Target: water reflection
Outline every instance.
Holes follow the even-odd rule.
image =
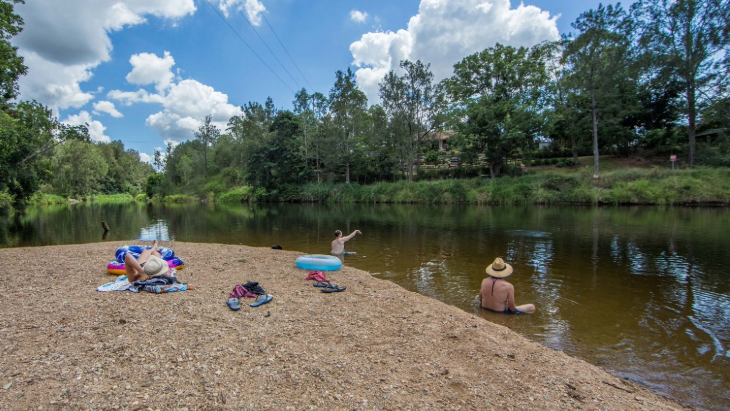
[[[349,242],[347,248],[359,254],[345,257],[345,263],[508,327],[529,338],[597,364],[621,376],[637,380],[682,401],[709,409],[728,409],[730,377],[730,278],[727,274],[727,245],[730,240],[730,213],[727,209],[655,208],[485,207],[446,206],[442,207],[371,205],[183,205],[155,206],[135,205],[83,205],[30,209],[26,214],[9,216],[0,223],[0,243],[2,247],[97,242],[102,232],[100,221],[106,221],[111,228],[107,240],[151,240],[225,243],[269,247],[276,243],[285,249],[327,255],[335,229],[364,232]],[[530,316],[506,316],[481,310],[474,301],[487,267],[499,255],[516,268],[509,281],[515,285],[517,303],[535,303],[538,312]]]

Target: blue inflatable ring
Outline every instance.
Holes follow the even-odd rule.
[[[342,261],[338,257],[327,255],[305,255],[297,258],[296,261],[296,266],[304,269],[324,271],[332,271],[340,269],[342,265]]]

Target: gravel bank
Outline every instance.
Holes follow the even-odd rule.
[[[175,252],[187,263],[178,278],[202,288],[192,291],[159,295],[126,292],[98,293],[94,288],[115,278],[104,271],[116,248],[126,243],[107,242],[82,245],[0,249],[0,409],[15,410],[148,410],[354,410],[387,409],[479,410],[502,409],[676,410],[686,408],[580,360],[529,341],[505,328],[349,267],[327,274],[334,283],[347,286],[346,292],[324,294],[304,279],[307,272],[294,266],[298,252],[215,244],[174,243]],[[245,305],[235,313],[224,304],[234,285],[256,280],[275,300],[256,309]]]

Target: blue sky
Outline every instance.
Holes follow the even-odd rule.
[[[294,93],[302,87],[327,95],[334,82],[336,70],[353,69],[371,104],[377,103],[377,83],[387,71],[398,68],[398,62],[405,58],[430,63],[437,80],[450,76],[452,66],[463,57],[498,43],[530,46],[571,30],[570,25],[581,12],[598,6],[598,1],[533,0],[522,3],[506,0],[393,0],[385,1],[307,0],[30,0],[15,9],[25,20],[24,32],[13,40],[30,71],[20,82],[21,99],[34,99],[50,107],[60,120],[70,124],[88,124],[94,141],[122,140],[127,148],[138,150],[142,159],[147,161],[156,149],[190,139],[206,114],[212,114],[214,122],[224,131],[227,120],[240,112],[239,107],[249,101],[263,102],[270,95],[278,108],[290,109]],[[256,34],[261,36],[277,57],[275,58]],[[294,61],[280,45],[279,38]]]

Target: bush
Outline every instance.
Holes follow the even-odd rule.
[[[65,198],[58,195],[36,192],[30,199],[28,203],[30,205],[36,205],[34,206],[43,205],[68,204],[68,200]]]
[[[8,193],[7,190],[2,190],[4,191],[0,191],[0,211],[4,212],[10,210],[12,206],[14,200],[13,196]]]
[[[253,188],[250,186],[244,186],[240,187],[237,187],[224,193],[220,195],[216,198],[216,202],[227,203],[236,203],[251,202],[253,199]]]

